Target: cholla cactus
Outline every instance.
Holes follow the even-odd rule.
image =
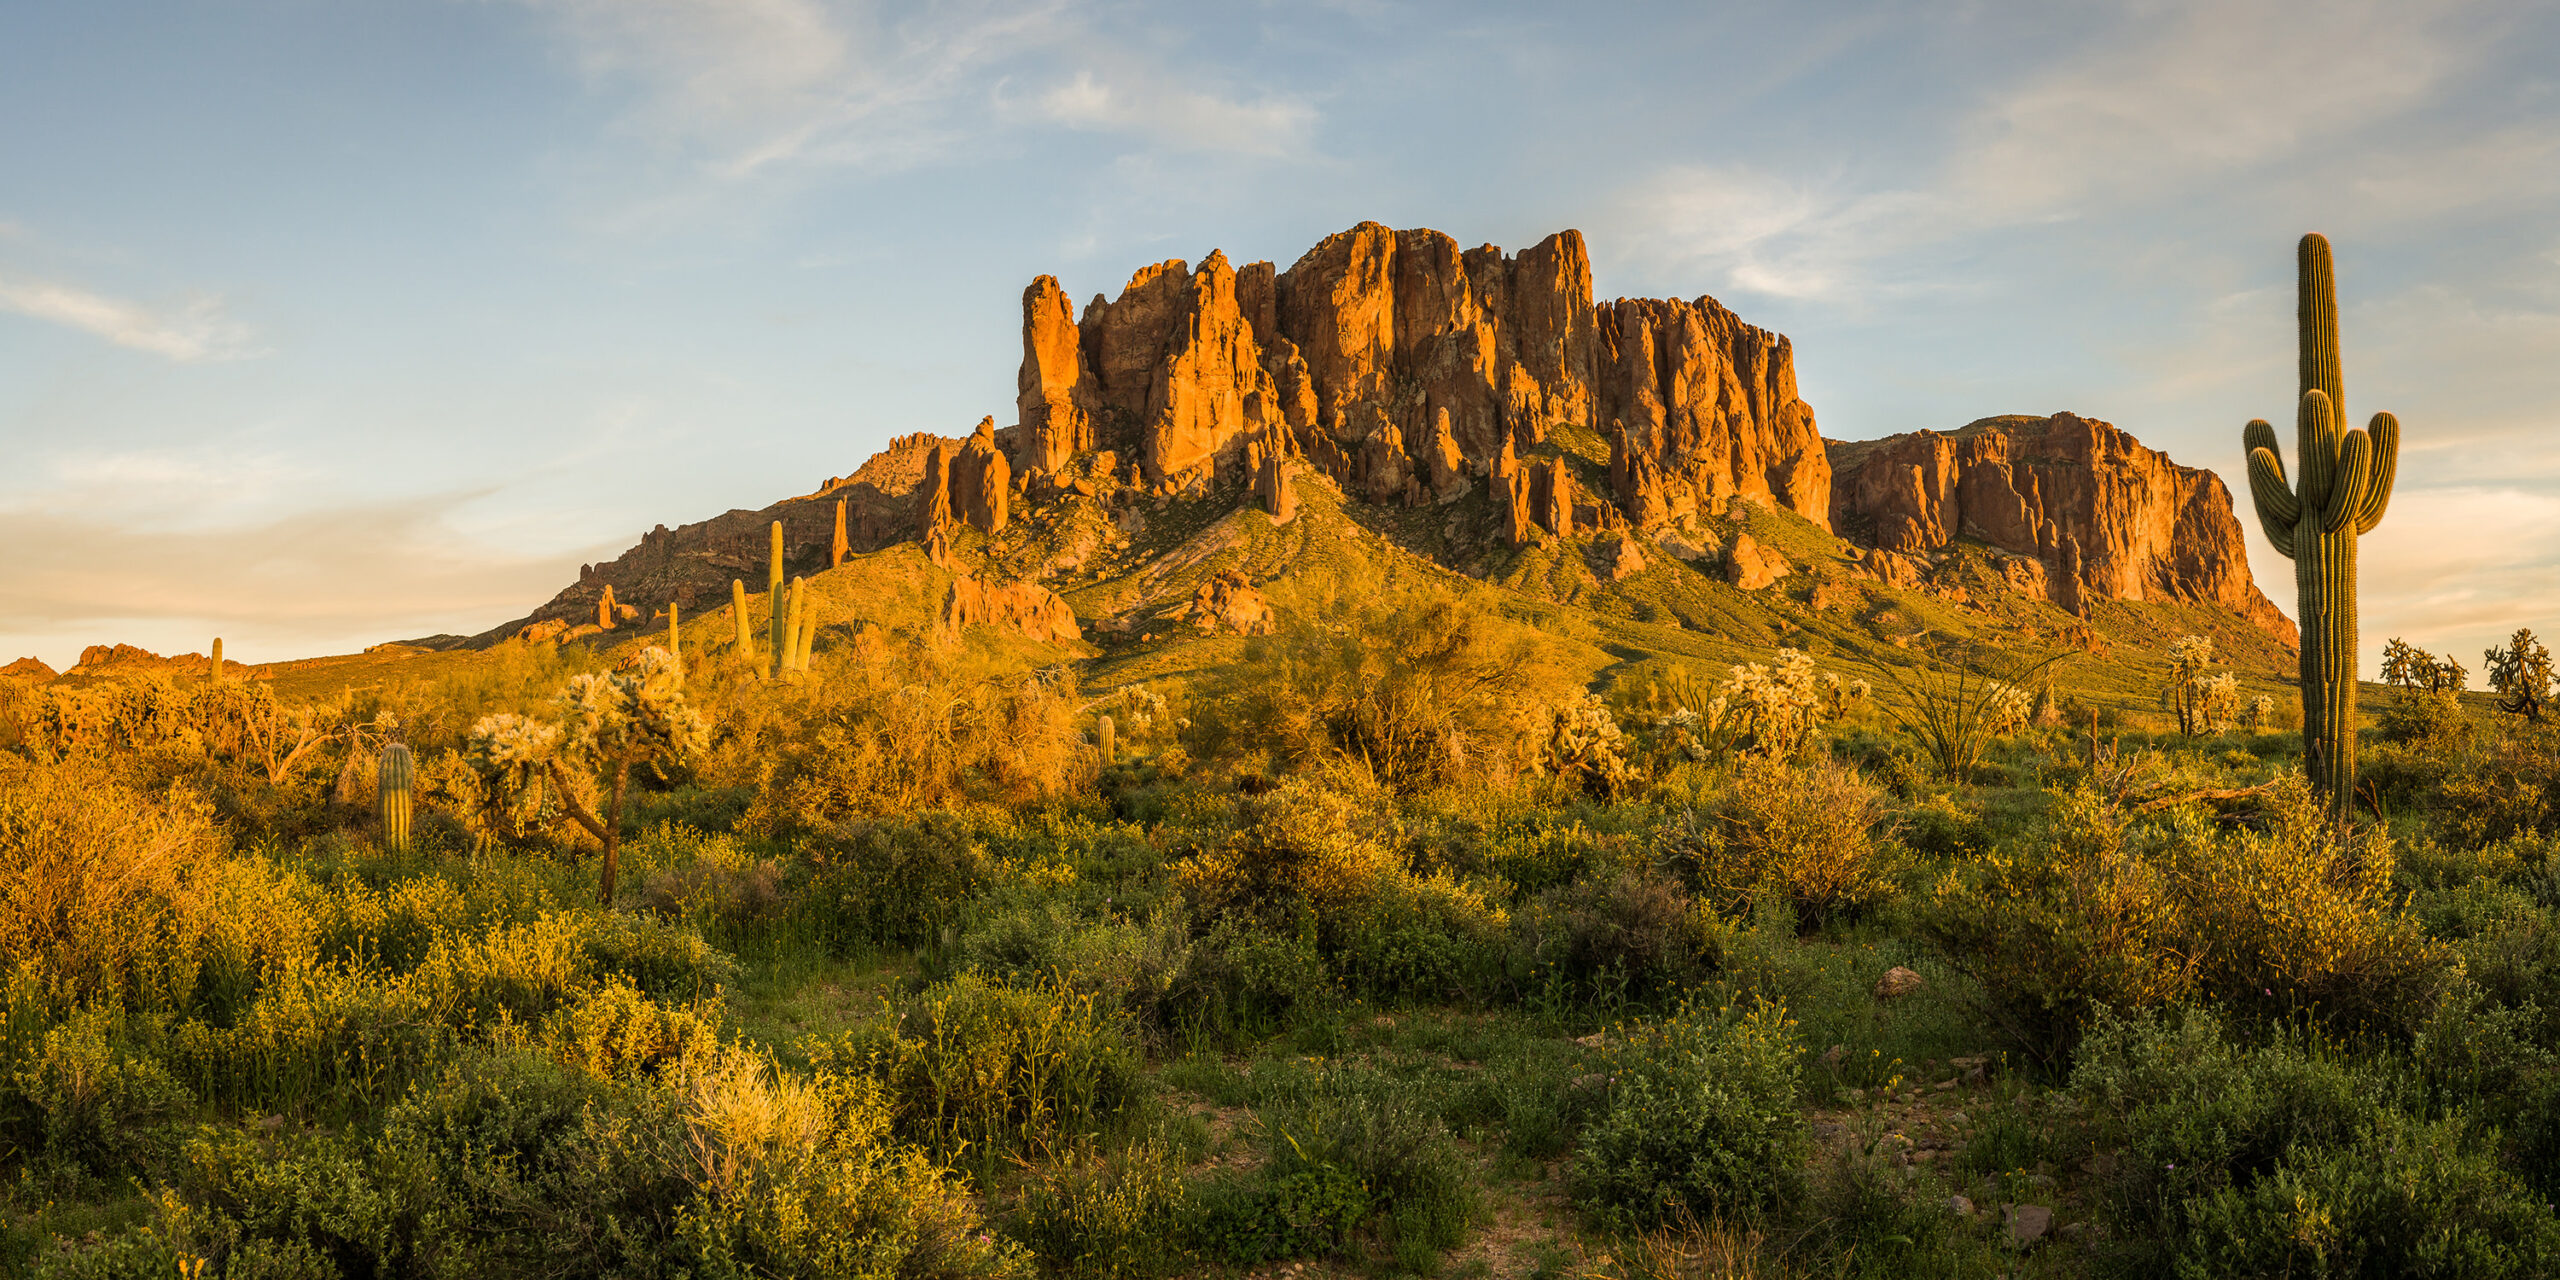
[[[2269,695],[2258,695],[2249,701],[2241,722],[2244,727],[2254,731],[2262,731],[2272,727],[2275,701]]]
[[[2198,711],[2200,721],[2209,732],[2220,733],[2229,731],[2241,717],[2241,697],[2237,678],[2233,673],[2224,672],[2201,681]]]
[[[2161,693],[2161,702],[2175,712],[2180,734],[2193,738],[2205,729],[2202,709],[2206,669],[2216,661],[2214,645],[2209,636],[2189,635],[2174,641],[2170,648],[2171,668]]]
[[[483,717],[471,730],[465,757],[482,782],[483,816],[504,840],[520,840],[557,818],[557,798],[549,794],[549,763],[556,754],[563,734],[558,727],[511,713],[498,713]]]
[[[1598,694],[1586,694],[1580,699],[1557,709],[1542,758],[1542,765],[1559,776],[1575,779],[1590,794],[1605,796],[1617,794],[1634,776],[1626,758],[1626,739],[1615,717]]]
[[[506,713],[484,718],[473,730],[469,756],[511,815],[526,796],[540,796],[536,775],[551,782],[560,809],[604,846],[600,898],[609,906],[614,895],[620,833],[630,769],[637,764],[677,760],[697,749],[707,734],[700,715],[684,703],[680,666],[673,655],[655,646],[643,650],[631,668],[608,675],[581,674],[554,700],[562,721],[557,727]],[[607,788],[606,813],[600,818],[579,801],[563,764],[590,770]],[[528,815],[537,819],[548,816],[543,807]]]
[[[2032,723],[2037,698],[2033,692],[2015,685],[1995,682],[1988,694],[1985,706],[1985,718],[1990,731],[1994,737],[2008,737],[2021,732]]]
[[[1733,665],[1731,677],[1717,691],[1726,704],[1726,730],[1733,741],[1748,751],[1772,757],[1789,757],[1802,747],[1822,720],[1830,702],[1809,656],[1795,649],[1780,649],[1775,656],[1774,666],[1751,663]]]

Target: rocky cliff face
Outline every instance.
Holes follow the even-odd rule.
[[[1494,473],[1506,448],[1533,448],[1561,423],[1608,432],[1619,455],[1611,499],[1637,525],[1664,523],[1737,493],[1764,497],[1827,524],[1830,473],[1810,409],[1798,398],[1788,340],[1744,324],[1715,300],[1592,302],[1589,260],[1579,233],[1564,231],[1513,257],[1490,245],[1464,251],[1445,234],[1365,223],[1320,242],[1284,272],[1263,261],[1236,270],[1216,251],[1192,268],[1177,259],[1141,269],[1114,300],[1096,296],[1070,329],[1065,292],[1051,276],[1038,278],[1024,293],[1024,358],[1018,382],[1022,431],[1013,463],[1026,477],[1056,471],[1082,450],[1105,449],[1140,462],[1144,481],[1165,492],[1203,487],[1258,444],[1264,456],[1302,456],[1353,494],[1373,502],[1451,502]],[[1555,525],[1571,526],[1570,499]]]
[[[1870,442],[1832,443],[1831,512],[1843,533],[1893,557],[1923,555],[1968,536],[2027,559],[2042,571],[2024,570],[2020,585],[2076,613],[2096,598],[2211,605],[2236,612],[2287,643],[2296,643],[2295,628],[2253,584],[2230,493],[2214,473],[2179,465],[2110,424],[2067,413],[1987,418],[1950,433],[1923,431]]]

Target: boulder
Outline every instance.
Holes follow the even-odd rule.
[[[1903,966],[1894,966],[1881,976],[1874,988],[1875,997],[1881,999],[1896,999],[1913,993],[1925,987],[1925,980],[1915,971]]]
[[[1013,630],[1034,641],[1070,642],[1082,639],[1074,612],[1060,596],[1037,584],[1025,581],[993,586],[972,575],[954,578],[939,613],[940,629],[947,638],[973,627],[992,626]]]
[[[1201,582],[1182,618],[1204,635],[1228,633],[1250,636],[1273,634],[1277,617],[1267,598],[1242,572],[1225,571]]]
[[[1727,581],[1745,590],[1759,590],[1767,587],[1792,573],[1792,566],[1783,554],[1774,548],[1763,545],[1746,533],[1737,533],[1727,553],[1725,577]]]
[[[1593,545],[1593,566],[1596,573],[1606,581],[1619,582],[1642,572],[1647,566],[1635,539],[1625,532],[1619,531],[1599,538]]]

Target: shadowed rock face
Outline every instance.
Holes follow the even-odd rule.
[[[2041,563],[2044,594],[2063,608],[2084,612],[2087,600],[2114,599],[2209,605],[2234,611],[2289,644],[2297,641],[2295,628],[2256,587],[2249,573],[2241,529],[2228,490],[2214,473],[2179,465],[2110,424],[2065,412],[2046,418],[2018,416],[1983,419],[1953,433],[1918,432],[1871,442],[1834,443],[1831,509],[1843,532],[1887,553],[1916,556],[1967,536]]]
[[[1623,454],[1612,499],[1637,526],[1671,521],[1736,493],[1763,496],[1827,525],[1829,469],[1811,411],[1798,397],[1787,339],[1746,325],[1714,300],[1593,302],[1588,255],[1578,232],[1563,231],[1512,257],[1489,245],[1465,251],[1445,234],[1365,223],[1320,242],[1284,272],[1263,261],[1235,271],[1214,251],[1194,269],[1174,260],[1141,269],[1114,300],[1094,299],[1069,337],[1063,290],[1048,276],[1027,289],[1016,469],[1027,475],[1060,467],[1080,449],[1107,448],[1143,459],[1146,481],[1167,490],[1195,486],[1260,442],[1266,454],[1301,456],[1371,502],[1451,501],[1493,470],[1504,447],[1531,448],[1565,423],[1610,432]]]

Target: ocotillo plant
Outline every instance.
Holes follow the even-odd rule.
[[[2376,413],[2365,430],[2345,429],[2333,263],[2329,243],[2317,233],[2304,236],[2298,246],[2299,401],[2297,459],[2299,474],[2289,485],[2273,429],[2265,420],[2251,420],[2244,432],[2251,492],[2262,527],[2277,551],[2295,560],[2300,632],[2300,687],[2307,772],[2329,799],[2333,814],[2343,820],[2351,804],[2356,772],[2357,538],[2375,528],[2385,513],[2396,471],[2399,425],[2391,413]]]
[[[381,826],[381,845],[387,852],[404,853],[410,847],[412,831],[414,763],[410,749],[405,744],[393,743],[383,747],[378,770],[378,804]]]
[[[732,588],[732,604],[735,629],[735,646],[742,657],[751,667],[754,662],[754,641],[748,613],[748,598],[741,580],[733,578]]]
[[[789,650],[787,643],[787,613],[784,596],[785,533],[783,523],[777,520],[771,523],[768,592],[771,668],[771,678],[779,680],[785,671]]]

